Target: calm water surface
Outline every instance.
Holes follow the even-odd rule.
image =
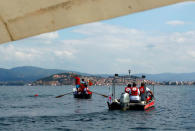
[[[16,87],[0,86],[0,130],[6,131],[9,130],[24,131],[28,130],[39,131],[45,130],[46,131],[65,130],[72,131],[81,131],[90,130],[100,131],[98,130],[111,131],[116,130],[116,131],[139,130],[195,130],[195,86],[156,86],[155,89],[156,104],[155,108],[147,111],[109,111],[106,104],[107,99],[101,96],[93,94],[92,99],[86,100],[75,99],[71,94],[60,98],[54,98],[56,96],[72,91],[72,86],[62,86],[56,87],[48,86],[50,87],[37,86],[33,87],[29,86]],[[108,94],[109,92],[109,87],[91,87],[91,90],[99,93]],[[124,89],[125,88],[120,87],[116,87],[118,98]],[[40,95],[35,98],[34,94]]]

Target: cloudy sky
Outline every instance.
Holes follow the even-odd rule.
[[[34,66],[52,69],[62,69],[78,71],[88,73],[128,73],[128,69],[131,69],[133,74],[136,73],[154,73],[152,74],[168,72],[178,73],[189,72],[195,72],[195,3],[188,2],[143,12],[120,17],[112,19],[73,27],[21,40],[0,45],[0,68],[11,68],[19,66]]]

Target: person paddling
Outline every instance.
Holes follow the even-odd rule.
[[[140,92],[138,88],[136,87],[136,83],[133,83],[133,87],[131,89],[130,98],[130,102],[131,102],[135,103],[140,102]]]

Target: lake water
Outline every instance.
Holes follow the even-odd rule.
[[[103,131],[113,131],[142,130],[195,130],[195,86],[155,86],[155,91],[156,103],[155,108],[147,111],[109,111],[106,103],[107,99],[99,95],[93,94],[92,99],[87,100],[75,99],[72,94],[59,98],[54,97],[71,91],[73,86],[47,86],[49,87],[41,86],[10,86],[12,87],[4,86],[0,86],[0,130],[6,131],[8,130],[13,131],[43,131],[41,130],[50,131],[64,130],[71,131],[84,131],[88,130]],[[91,90],[100,93],[108,95],[109,91],[109,87],[97,86],[95,87],[91,87]],[[116,87],[118,98],[124,89],[124,87]],[[37,97],[33,96],[38,93]]]

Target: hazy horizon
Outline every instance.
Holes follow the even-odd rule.
[[[9,68],[0,68],[2,69],[6,69],[10,70],[16,68],[30,67],[35,68],[47,69],[51,70],[49,69],[54,70],[59,70],[70,71],[84,73],[88,74],[92,74],[93,76],[93,74],[100,75],[110,75],[115,74],[118,72],[112,73],[108,74],[110,73],[98,73],[100,74],[96,73],[89,73],[78,71],[64,69],[52,68],[48,68],[35,66],[31,66],[23,65],[25,66],[20,66]],[[155,73],[157,74],[151,73],[143,73],[145,72],[139,73],[132,73],[132,72],[129,74],[134,75],[139,75],[144,74],[142,75],[147,74],[153,75],[164,74],[184,74],[195,73],[195,72],[186,72],[182,73],[176,72],[178,73],[173,72],[169,72]],[[129,75],[128,71],[125,73],[117,73],[120,74],[125,75]]]

